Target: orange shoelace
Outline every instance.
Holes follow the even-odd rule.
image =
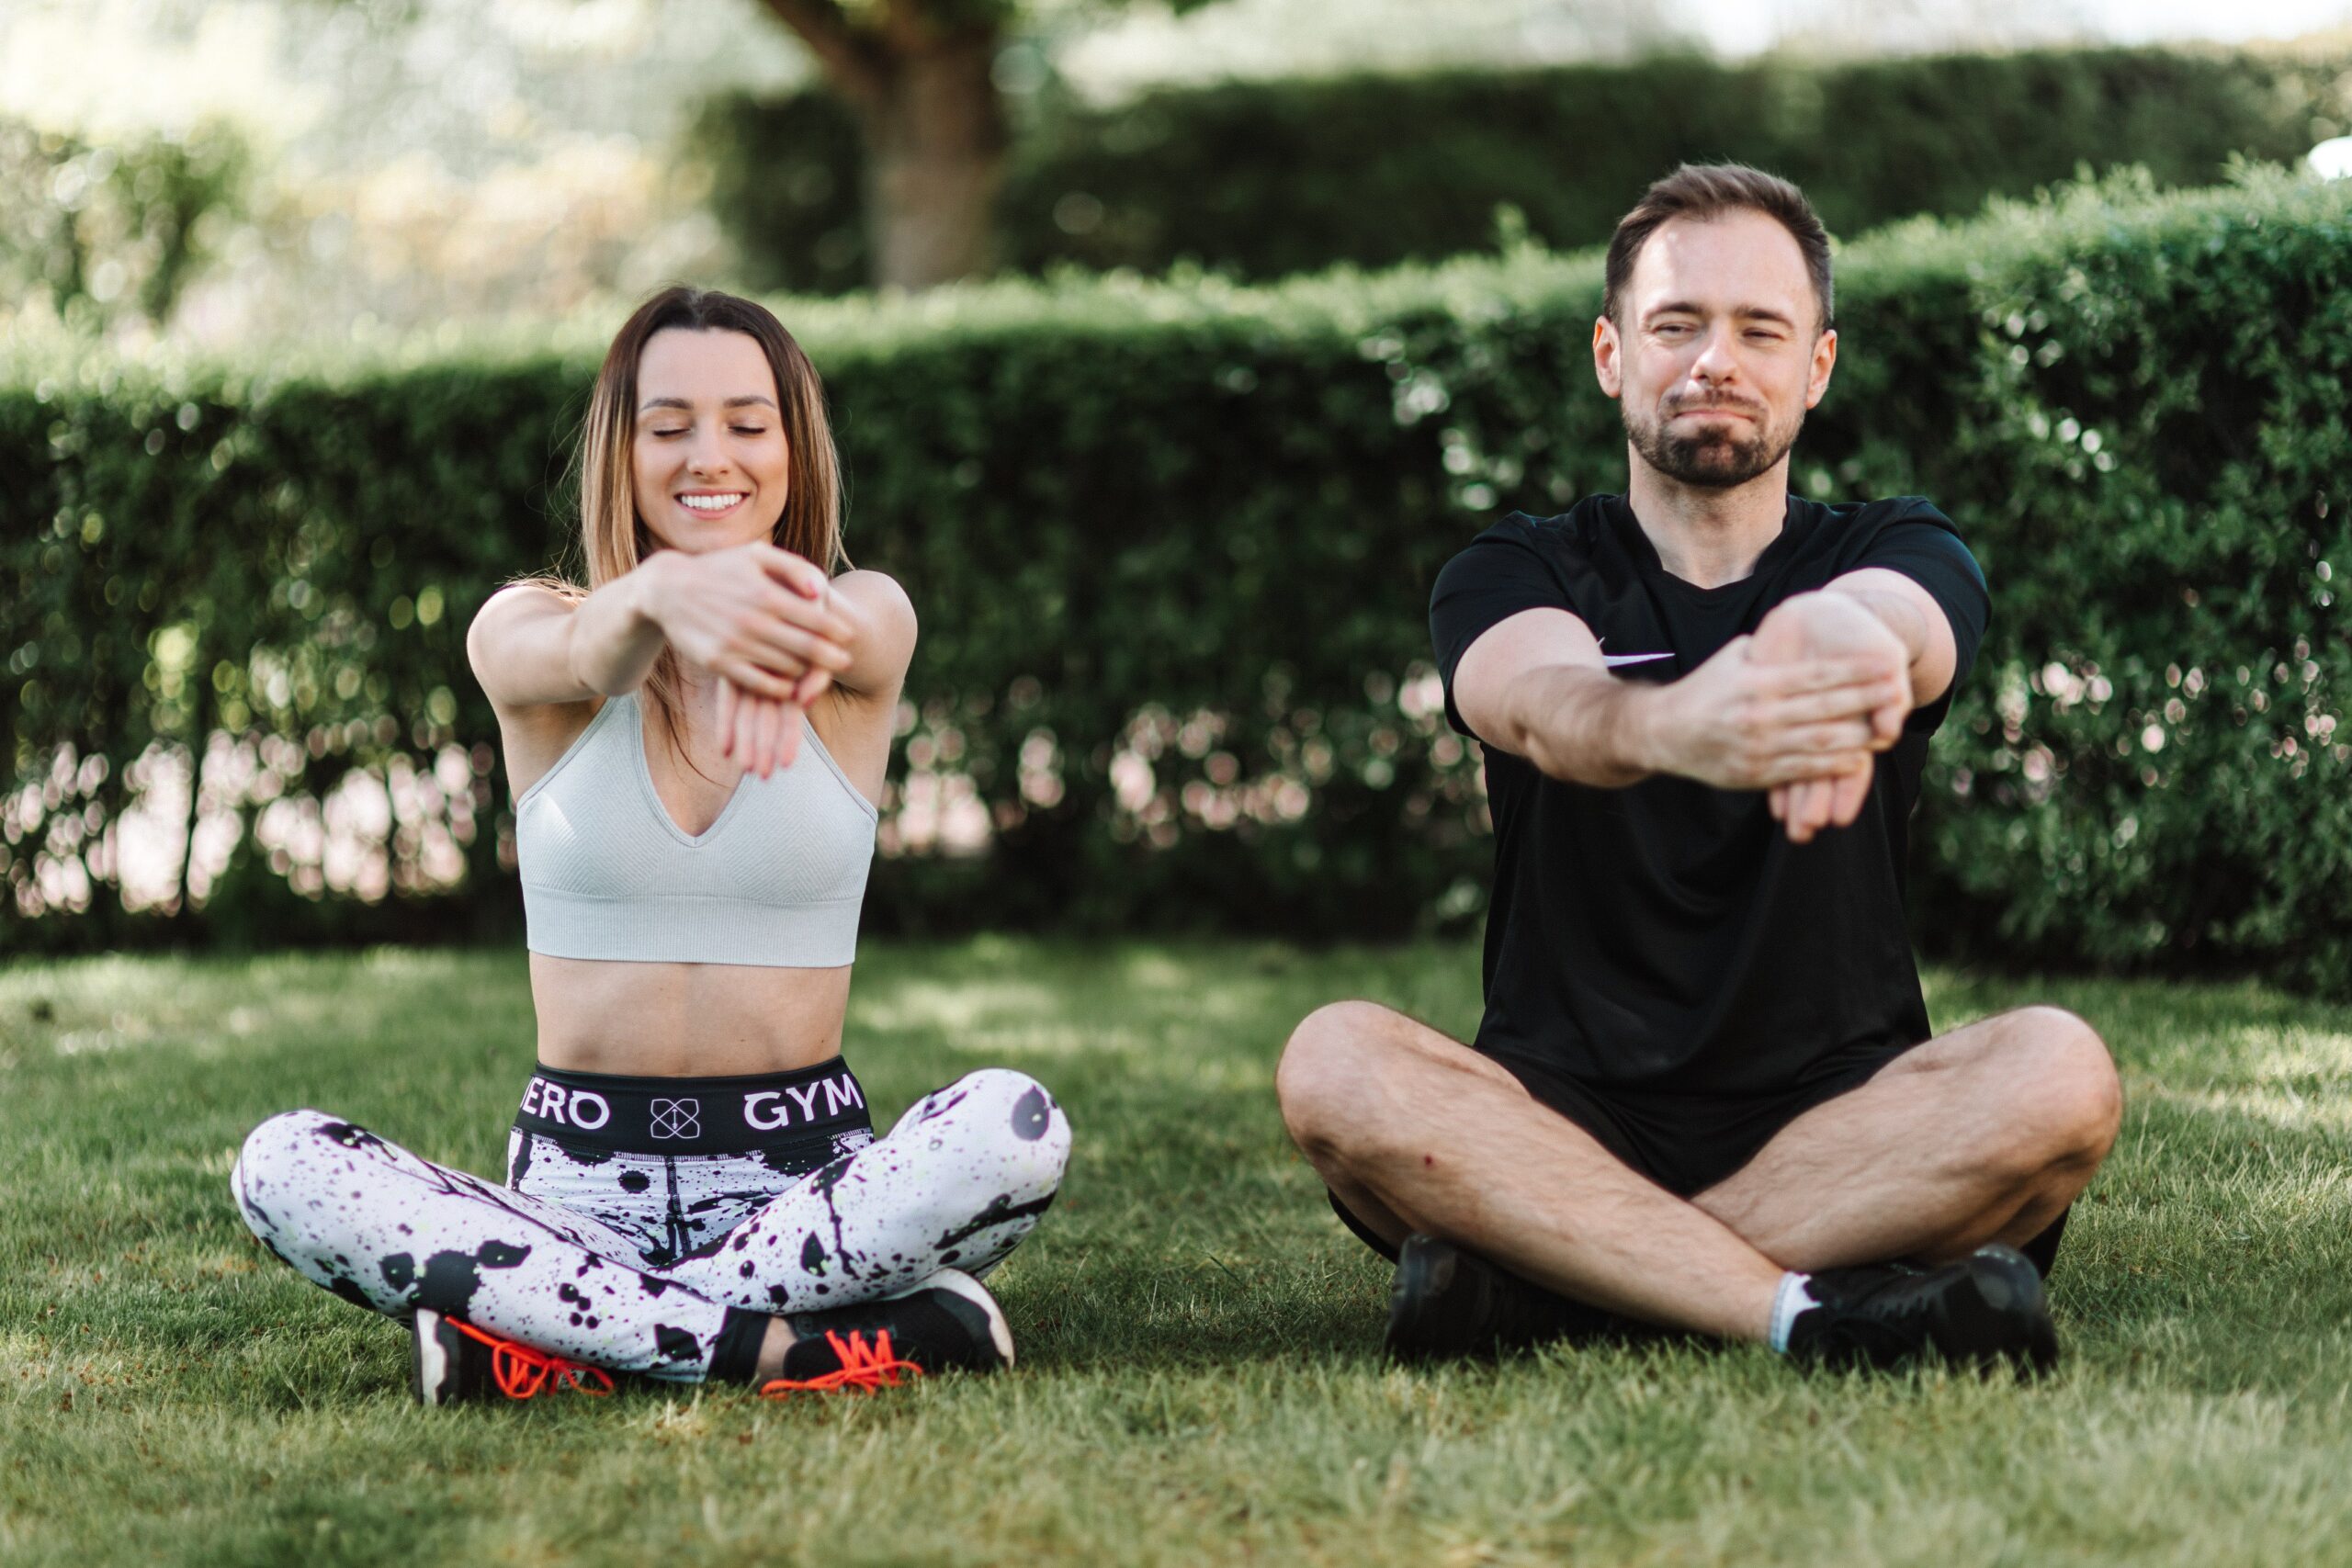
[[[921,1366],[895,1355],[888,1330],[881,1330],[869,1346],[862,1331],[853,1331],[845,1337],[829,1331],[825,1338],[841,1363],[836,1370],[808,1380],[773,1379],[759,1390],[763,1397],[780,1398],[796,1392],[836,1392],[850,1388],[870,1393],[883,1387],[898,1386],[901,1371],[918,1378],[923,1374]]]
[[[466,1336],[492,1348],[492,1371],[501,1393],[510,1399],[527,1400],[553,1386],[567,1386],[598,1398],[614,1392],[614,1381],[605,1371],[493,1336],[469,1324],[452,1318],[448,1320]],[[586,1380],[593,1378],[602,1386],[591,1387]]]

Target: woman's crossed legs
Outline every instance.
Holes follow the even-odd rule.
[[[249,1135],[231,1180],[242,1213],[257,1237],[300,1272],[345,1299],[397,1317],[424,1307],[540,1350],[604,1368],[691,1382],[713,1375],[747,1377],[772,1316],[893,1296],[943,1268],[986,1269],[1011,1252],[1054,1198],[1067,1161],[1070,1132],[1062,1111],[1035,1081],[1008,1069],[983,1069],[924,1098],[883,1137],[799,1178],[729,1232],[667,1267],[647,1267],[638,1242],[600,1218],[432,1164],[356,1125],[308,1110],[275,1116]]]

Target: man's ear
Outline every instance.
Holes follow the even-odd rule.
[[[1828,329],[1820,333],[1814,347],[1805,402],[1807,410],[1816,407],[1826,392],[1830,381],[1837,357],[1838,334],[1835,329]]]
[[[1596,319],[1592,346],[1595,372],[1600,389],[1607,397],[1614,400],[1621,396],[1623,388],[1622,344],[1614,321],[1605,315]]]

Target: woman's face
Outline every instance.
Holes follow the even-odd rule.
[[[635,502],[639,516],[662,546],[698,554],[771,538],[786,502],[789,456],[775,379],[765,355],[752,336],[734,331],[671,328],[653,334],[640,355],[632,451]]]

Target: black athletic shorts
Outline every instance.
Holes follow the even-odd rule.
[[[1601,1089],[1544,1065],[1498,1056],[1489,1057],[1512,1074],[1535,1100],[1577,1125],[1631,1169],[1679,1197],[1690,1198],[1716,1185],[1747,1164],[1781,1130],[1815,1107],[1860,1087],[1911,1046],[1875,1050],[1827,1064],[1795,1086],[1774,1094],[1738,1096],[1665,1096]],[[2065,1221],[2064,1213],[2021,1249],[2047,1278]],[[1332,1196],[1332,1207],[1351,1231],[1393,1261],[1396,1252]]]

